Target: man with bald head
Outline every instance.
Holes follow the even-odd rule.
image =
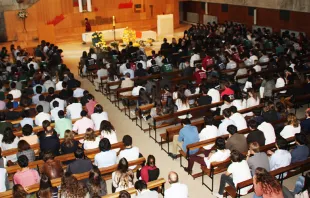
[[[168,182],[170,183],[171,187],[169,189],[165,190],[165,198],[187,198],[188,196],[188,187],[184,184],[179,183],[178,173],[171,171],[168,176]]]

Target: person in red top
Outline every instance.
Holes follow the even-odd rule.
[[[202,79],[206,79],[207,78],[206,73],[206,72],[202,70],[202,66],[201,64],[197,64],[195,73],[194,74],[194,78],[196,82],[197,85],[201,84],[202,80]]]
[[[86,107],[88,114],[88,116],[91,116],[93,114],[95,106],[97,105],[97,102],[95,100],[93,95],[89,94],[88,97],[88,102],[86,103]]]
[[[147,182],[156,180],[158,178],[160,170],[156,167],[155,162],[155,157],[153,155],[149,155],[147,161],[147,165],[142,168],[140,172],[141,178],[141,179],[147,183]]]
[[[214,62],[211,56],[207,55],[206,56],[202,61],[202,68],[203,66],[204,70],[207,70],[207,67],[214,64]]]
[[[229,96],[234,95],[234,91],[230,88],[229,87],[229,83],[227,82],[223,82],[222,85],[223,89],[224,89],[221,94],[221,97],[225,96],[223,95],[228,95]]]
[[[85,18],[85,31],[87,32],[91,32],[91,26],[88,20],[88,18]]]

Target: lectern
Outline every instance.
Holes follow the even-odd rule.
[[[158,36],[163,36],[167,37],[169,36],[173,36],[174,32],[174,25],[173,14],[168,14],[166,15],[157,15],[157,32]]]

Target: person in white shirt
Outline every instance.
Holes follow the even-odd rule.
[[[195,156],[191,156],[189,160],[188,167],[189,168],[184,168],[185,171],[191,174],[194,163],[195,162],[199,163],[201,166],[205,166],[209,169],[210,169],[211,163],[214,162],[220,162],[225,160],[230,157],[230,150],[225,148],[225,139],[221,137],[217,137],[215,141],[215,150],[212,151],[206,155],[208,153],[204,153],[206,157]]]
[[[301,127],[298,120],[297,119],[296,115],[292,113],[289,113],[287,117],[287,124],[280,133],[281,136],[286,139],[291,137],[295,136],[296,133],[300,133],[301,131]]]
[[[63,89],[62,83],[65,82],[63,80],[65,79],[62,77],[60,77],[58,82],[56,84],[56,91],[59,91]]]
[[[228,108],[224,110],[223,113],[224,118],[219,126],[219,132],[218,136],[229,134],[228,130],[227,132],[227,127],[230,125],[234,125],[235,127],[235,123],[234,121],[230,119],[231,113],[230,109]]]
[[[161,52],[158,52],[158,56],[155,58],[156,64],[157,65],[161,67],[162,65],[163,67],[163,61],[162,63],[163,59],[163,56],[159,53]]]
[[[9,190],[9,182],[7,170],[4,168],[0,168],[0,176],[2,179],[0,181],[0,192],[4,192],[8,190]]]
[[[275,143],[276,139],[275,131],[273,126],[269,123],[265,121],[261,123],[257,128],[259,130],[263,132],[265,137],[265,145],[272,144],[270,143]]]
[[[50,102],[50,106],[51,110],[54,108],[53,103],[55,101],[57,101],[59,105],[57,106],[62,110],[64,110],[66,105],[66,101],[62,99],[58,98],[60,97],[58,95],[55,99]]]
[[[35,117],[35,124],[38,126],[42,126],[43,121],[47,120],[50,121],[51,121],[51,115],[47,113],[44,113],[43,111],[43,107],[42,105],[38,105],[36,108],[38,114]]]
[[[238,131],[242,130],[247,128],[247,123],[245,119],[242,115],[243,114],[241,114],[237,112],[237,108],[235,106],[231,106],[230,109],[231,113],[230,120],[232,120],[235,124],[236,128],[237,126]]]
[[[280,74],[276,81],[275,88],[280,88],[285,86],[286,84],[284,79],[282,75],[283,74]],[[286,93],[286,90],[282,90],[284,91],[280,91],[281,94]]]
[[[36,64],[35,60],[34,62],[32,58],[29,58],[29,64],[28,62],[27,66],[30,71],[30,65],[32,64],[34,69],[37,70],[39,69],[39,66],[37,62]]]
[[[264,53],[266,52],[263,52],[263,56],[260,57],[259,62],[261,63],[265,63],[269,62],[269,57]]]
[[[233,187],[235,187],[240,183],[247,180],[251,179],[252,177],[250,169],[246,160],[244,160],[242,154],[236,150],[232,150],[231,152],[231,156],[230,157],[232,162],[225,173],[221,175],[219,191],[217,193],[212,194],[218,198],[223,198],[223,194],[225,189],[226,184],[228,184]],[[252,185],[250,185],[240,190],[240,194],[243,195],[247,194],[248,192],[252,187]],[[231,175],[233,176],[231,178],[230,174]]]
[[[260,104],[260,100],[257,93],[254,91],[255,90],[251,88],[247,90],[248,94],[248,99],[246,101],[246,108],[248,108],[259,105]],[[253,112],[249,112],[249,113],[244,114],[244,116],[253,116]]]
[[[234,99],[231,104],[237,108],[237,111],[239,111],[246,108],[246,100],[243,99],[242,92],[238,91],[240,92],[236,92],[234,95]]]
[[[101,105],[97,104],[94,109],[94,113],[91,115],[91,119],[94,123],[95,127],[95,130],[99,130],[100,128],[101,122],[104,120],[109,120],[108,117],[108,113],[104,111],[103,112],[103,107]]]
[[[166,198],[188,198],[188,189],[187,185],[179,183],[179,178],[177,173],[172,171],[171,171],[168,176],[168,181],[170,185],[170,188],[166,189],[164,193],[165,197]]]
[[[214,88],[212,88],[208,90],[207,95],[209,95],[212,99],[212,104],[215,103],[220,102],[221,98],[220,96],[220,92],[216,89]],[[216,111],[217,108],[215,107],[210,109],[213,111]]]
[[[224,95],[223,98],[224,103],[220,108],[220,115],[223,115],[223,111],[226,109],[231,107],[232,106],[230,98],[228,95]]]
[[[78,102],[76,98],[72,97],[68,99],[68,106],[66,108],[66,113],[68,118],[72,119],[76,119],[81,117],[81,115],[80,115],[82,110],[83,110],[82,104]]]
[[[260,72],[262,68],[261,66],[257,64],[257,66],[256,64],[253,68],[256,72]]]
[[[203,141],[215,138],[218,136],[219,132],[218,128],[214,125],[214,121],[213,117],[206,117],[208,116],[204,117],[205,126],[199,134],[199,141]],[[203,147],[206,150],[210,150],[214,145],[215,144],[210,144]]]
[[[132,91],[132,96],[139,96],[140,90],[140,89],[144,89],[145,91],[145,87],[141,86],[141,83],[140,82],[136,82],[135,85],[135,86]]]
[[[116,152],[117,151],[111,150],[111,146],[110,141],[106,138],[104,138],[100,140],[99,145],[100,153],[96,154],[94,158],[94,165],[95,165],[99,168],[104,168],[109,167],[116,164],[117,159]]]
[[[83,145],[84,150],[88,150],[98,148],[100,140],[101,140],[100,137],[101,136],[97,136],[94,130],[90,128],[89,127],[86,131],[84,138]]]
[[[51,80],[50,76],[46,76],[45,79],[45,81],[43,85],[45,88],[45,90],[47,90],[51,87],[55,89],[56,87],[55,83]]]
[[[98,91],[99,91],[99,86],[101,82],[101,77],[107,77],[108,75],[108,70],[107,70],[105,65],[101,67],[97,72],[97,77],[98,78],[94,79],[95,90]],[[106,80],[102,80],[103,83],[107,81]]]
[[[288,142],[284,139],[280,138],[276,140],[276,146],[277,150],[274,152],[270,150],[267,151],[267,154],[271,156],[269,160],[270,166],[270,171],[276,170],[276,169],[290,165],[292,157],[290,152],[286,150],[288,146]],[[285,174],[284,178],[286,176]]]
[[[125,135],[123,138],[122,142],[124,143],[125,149],[120,151],[119,155],[118,156],[118,161],[123,158],[124,158],[128,161],[132,161],[138,159],[140,155],[139,150],[139,148],[135,147],[132,146],[132,137],[128,135]],[[136,165],[128,168],[132,170],[135,169]]]
[[[134,72],[131,68],[131,67],[130,63],[126,63],[126,68],[123,72],[123,75],[126,75],[127,72],[128,74],[129,72],[130,76],[131,79],[135,77],[134,74]]]
[[[54,108],[51,110],[51,120],[53,121],[57,121],[59,118],[58,113],[61,109],[62,110],[59,106],[59,102],[57,101],[53,101],[52,105],[53,105]]]
[[[108,121],[107,120],[103,120],[100,125],[100,130],[99,130],[101,133],[101,138],[106,138],[111,142],[109,143],[114,144],[118,142],[117,137],[115,130],[115,129],[112,124]]]
[[[84,96],[84,92],[86,90],[79,87],[77,88],[73,91],[73,97],[78,98],[83,97]]]
[[[229,58],[228,56],[228,61],[229,61],[226,65],[226,69],[228,70],[229,69],[233,69],[237,68],[237,65],[235,61],[233,61],[231,55]],[[230,72],[228,73],[226,74],[228,75],[232,75],[236,72]]]
[[[123,74],[126,69],[127,69],[126,66],[126,62],[124,62],[124,63],[120,65],[119,69],[119,73],[122,74]]]
[[[188,100],[184,94],[180,92],[178,92],[178,100],[177,98],[175,104],[177,107],[177,111],[180,112],[178,111],[183,111],[189,109],[190,109],[189,101]],[[189,115],[183,115],[177,117],[180,119],[190,118],[192,117],[191,114],[187,114]]]
[[[75,133],[82,134],[86,133],[86,130],[89,128],[94,129],[95,126],[94,125],[93,121],[87,117],[87,112],[84,110],[82,110],[80,115],[81,115],[82,118],[76,121],[73,125],[73,129],[72,129]],[[81,140],[80,142],[82,142]]]
[[[22,97],[21,96],[21,91],[17,89],[16,88],[16,84],[17,83],[13,82],[10,84],[11,90],[9,93],[10,94],[12,94],[13,98],[14,99]]]
[[[147,190],[147,185],[144,180],[139,180],[135,182],[135,188],[137,191],[138,192],[136,198],[158,198],[158,192],[153,190],[152,191],[148,189]]]
[[[194,50],[194,54],[191,56],[190,63],[190,67],[195,67],[194,62],[198,60],[201,60],[200,55],[199,55],[197,50]]]

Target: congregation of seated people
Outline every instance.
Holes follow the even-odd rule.
[[[182,127],[178,134],[172,138],[172,149],[168,154],[173,159],[179,158],[179,150],[186,152],[188,145],[216,138],[212,145],[203,146],[203,154],[197,149],[189,150],[188,166],[184,170],[191,175],[195,162],[210,169],[212,162],[220,162],[230,159],[231,163],[221,177],[218,191],[212,193],[217,197],[223,197],[226,184],[236,189],[237,184],[253,178],[255,196],[269,197],[300,196],[309,188],[309,176],[299,177],[293,194],[284,189],[270,172],[297,162],[305,161],[309,155],[308,141],[310,125],[310,109],[302,110],[304,104],[309,103],[309,97],[301,104],[295,105],[300,96],[310,95],[309,57],[309,41],[303,34],[297,35],[285,32],[281,35],[262,29],[250,31],[243,25],[228,22],[224,24],[193,25],[179,40],[173,39],[170,45],[165,38],[159,52],[152,51],[152,55],[147,57],[143,48],[134,47],[131,42],[124,50],[108,49],[108,56],[102,56],[93,49],[83,53],[79,65],[80,75],[85,76],[90,72],[94,74],[93,82],[97,92],[102,87],[113,90],[133,87],[120,96],[136,96],[138,100],[122,97],[123,104],[134,106],[131,114],[143,119],[151,126],[158,117],[222,102],[222,104],[199,113],[198,118],[195,112],[177,116],[172,116],[159,124],[172,124],[181,123]],[[158,197],[157,192],[148,190],[145,183],[158,178],[160,172],[150,174],[150,170],[157,170],[154,156],[150,155],[146,164],[137,172],[136,183],[134,173],[136,166],[128,166],[129,162],[142,157],[138,147],[133,146],[133,141],[130,135],[126,135],[121,139],[125,149],[111,149],[111,145],[118,142],[115,129],[108,119],[108,114],[88,91],[80,88],[81,84],[62,62],[61,54],[62,50],[51,44],[43,42],[35,50],[35,56],[31,58],[20,48],[11,47],[11,55],[15,62],[11,63],[6,49],[2,49],[1,65],[2,71],[2,107],[0,128],[2,152],[18,147],[18,154],[2,157],[4,180],[1,188],[5,191],[9,188],[5,166],[19,165],[21,170],[13,176],[13,193],[26,193],[23,188],[40,182],[40,190],[35,194],[39,197],[43,190],[47,189],[51,195],[65,197],[95,197],[107,194],[107,188],[99,169],[118,164],[117,168],[112,175],[112,192],[120,192],[120,197],[130,197],[126,189],[136,187],[139,197]],[[165,197],[188,197],[187,185],[179,183],[178,173],[172,172],[167,176],[171,187],[165,191]],[[28,163],[40,158],[45,162],[39,174],[28,167]],[[54,157],[74,152],[75,160],[60,162]],[[94,163],[83,152],[97,148],[101,151],[94,156]],[[205,125],[200,132],[192,120],[203,117]],[[74,174],[89,172],[89,179],[78,181]],[[174,82],[174,77],[166,74],[178,71],[183,80]],[[61,178],[61,188],[52,187],[50,180]],[[297,108],[305,112],[306,118],[299,117],[292,111]],[[261,152],[260,148],[274,143],[275,149]],[[155,105],[148,111],[139,112],[139,108],[151,104]],[[241,195],[249,193],[253,186],[248,186],[240,190]],[[95,71],[87,71],[94,62],[99,70]],[[140,77],[162,74],[146,81]],[[85,134],[83,138],[76,141],[74,137],[81,134]],[[39,150],[31,150],[33,144],[39,144]],[[254,107],[252,111],[243,113],[238,112]],[[22,130],[22,136],[16,136],[15,131]],[[32,131],[36,127],[42,127],[40,132]],[[108,82],[121,82],[109,87]],[[293,145],[287,141],[294,137]],[[67,170],[63,172],[63,164],[67,165]],[[243,134],[238,132],[249,129],[247,133]],[[24,183],[24,177],[31,178]],[[278,92],[273,91],[288,86]],[[23,76],[25,70],[29,76]],[[197,94],[197,98],[188,98]],[[5,86],[9,82],[8,91]],[[261,104],[265,106],[255,108]]]

